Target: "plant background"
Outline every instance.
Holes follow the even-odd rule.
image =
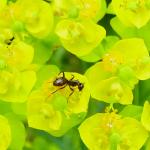
[[[64,136],[60,137],[54,137],[47,133],[43,131],[38,130],[27,127],[26,121],[25,123],[27,136],[26,134],[26,142],[24,147],[23,150],[87,150],[86,146],[83,143],[80,138],[78,130],[78,126],[75,127],[68,131]],[[60,69],[61,70],[67,72],[67,71],[72,72],[77,72],[82,74],[91,66],[96,63],[91,63],[85,62],[63,49],[63,47],[60,47],[53,51],[52,50],[51,57],[46,63],[48,64],[52,64],[57,65]],[[142,86],[143,82],[146,83],[150,83],[150,79],[145,81],[141,81],[140,81],[137,88],[136,86],[134,90],[133,89],[134,97],[133,104],[138,105],[143,105],[145,98],[147,98],[150,90],[150,88],[145,91],[144,91]],[[109,104],[107,104],[103,102],[100,102],[96,100],[91,98],[89,104],[89,109],[86,118],[98,112],[104,112],[104,108]],[[110,19],[114,17],[113,15],[107,14],[103,17],[104,18],[97,23],[101,25],[107,30],[107,35],[114,35],[118,36],[115,32],[110,25]],[[0,101],[0,110],[1,114],[6,113],[4,112],[9,112],[9,108],[7,102]],[[117,104],[119,106],[115,106],[119,109],[122,109],[124,106]],[[107,4],[109,4],[110,0],[107,0]],[[19,134],[20,131],[15,131]]]

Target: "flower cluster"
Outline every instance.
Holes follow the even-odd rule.
[[[90,149],[96,150],[103,149],[101,150],[118,149],[122,150],[125,149],[132,149],[139,150],[145,142],[148,136],[148,134],[145,128],[135,119],[129,117],[125,117],[123,118],[119,115],[113,112],[111,113],[98,113],[84,121],[80,127],[79,129],[81,137],[88,147]]]
[[[69,129],[78,124],[83,120],[86,115],[87,111],[90,94],[89,86],[86,77],[83,76],[77,73],[73,73],[68,72],[59,73],[57,68],[57,70],[53,68],[53,74],[50,75],[40,87],[39,89],[32,92],[29,98],[27,106],[28,110],[28,120],[29,126],[35,128],[39,129],[44,130],[55,136],[60,136],[66,133]],[[74,87],[66,83],[62,86],[53,86],[55,79],[57,83],[57,78],[59,83],[59,81],[67,79],[71,81],[77,81],[84,84],[84,88],[80,91],[77,85]],[[63,77],[63,73],[64,73],[65,77]],[[52,68],[51,66],[51,70],[52,72]]]
[[[145,80],[149,78],[150,76],[150,57],[147,49],[142,39],[134,38],[130,38],[132,39],[124,39],[117,42],[116,43],[109,51],[109,52],[105,54],[101,62],[96,63],[95,65],[88,69],[85,75],[86,75],[89,80],[91,88],[91,93],[92,97],[96,98],[96,99],[104,101],[108,103],[117,103],[115,102],[122,104],[132,104],[133,97],[132,92],[132,91],[134,87],[138,82],[138,80]],[[93,77],[93,72],[95,76],[95,78],[93,78]]]
[[[41,146],[41,149],[59,149],[54,143],[49,145],[40,135],[33,134],[29,127],[47,132],[53,136],[58,137],[67,135],[68,131],[79,124],[80,138],[89,149],[94,150],[138,150],[145,146],[146,150],[150,149],[150,139],[149,135],[150,129],[150,121],[149,117],[150,111],[150,92],[150,54],[150,0],[112,0],[109,4],[107,0],[0,0],[0,132],[0,150],[20,150],[26,148],[30,150],[36,149],[36,142],[47,144],[46,148]],[[105,111],[98,109],[96,105],[92,108],[93,99],[97,100],[100,105],[104,107]],[[111,18],[107,17],[110,13],[116,16]],[[77,147],[74,149],[83,149]],[[110,19],[110,27],[108,23]]]

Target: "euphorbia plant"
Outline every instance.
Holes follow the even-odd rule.
[[[5,150],[82,150],[86,149],[95,150],[131,150],[150,149],[150,139],[149,135],[150,125],[149,117],[150,113],[150,58],[149,54],[150,50],[150,0],[42,0],[0,0],[0,132],[0,149]]]

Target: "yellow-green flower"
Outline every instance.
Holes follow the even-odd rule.
[[[67,1],[69,0],[54,0],[52,3],[52,7],[54,14],[54,16],[60,18],[58,19],[63,19],[68,17],[69,13],[69,12],[72,8],[76,8],[76,7],[72,5],[72,0]]]
[[[10,29],[4,29],[0,37],[0,47],[1,51],[0,52],[0,81],[1,79],[0,86],[0,99],[4,101],[11,102],[22,102],[26,101],[28,95],[32,89],[34,85],[36,80],[36,76],[35,72],[31,66],[34,54],[34,50],[33,47],[20,40],[15,34],[15,37]]]
[[[88,20],[81,20],[79,21],[71,19],[66,19],[61,21],[57,24],[56,29],[55,31],[58,36],[59,37],[61,42],[65,49],[74,54],[78,56],[83,56],[91,52],[102,40],[105,37],[106,33],[105,29],[102,26],[98,25],[92,21]]]
[[[99,21],[104,15],[106,11],[106,1],[104,0],[68,0],[54,0],[52,3],[53,10],[54,12],[54,16],[60,20],[60,19],[69,18],[80,18],[81,20],[86,18],[94,21],[95,22]]]
[[[84,88],[80,91],[77,86],[73,87],[71,86],[69,87],[66,83],[66,86],[54,86],[53,83],[54,80],[59,77],[62,77],[62,74],[58,75],[58,72],[47,80],[45,82],[39,90],[32,92],[31,96],[29,98],[27,107],[28,109],[28,120],[29,126],[35,128],[39,129],[44,130],[55,136],[61,136],[67,132],[68,130],[81,122],[85,116],[88,108],[88,105],[90,94],[89,86],[86,78],[83,76],[77,73],[65,72],[65,78],[69,80],[70,79],[74,76],[73,80],[77,80],[82,83],[84,84]]]
[[[136,77],[141,80],[145,80],[149,78],[150,78],[150,68],[149,70],[150,64],[150,57],[147,49],[145,44],[143,40],[139,38],[131,38],[129,39],[124,39],[117,42],[104,57],[103,60],[104,58],[103,64],[104,62],[104,66],[107,71],[116,72],[118,68],[122,66],[122,65],[126,65],[132,68],[135,73],[136,73]]]
[[[86,75],[88,79],[91,86],[91,94],[93,98],[110,103],[112,103],[131,104],[133,99],[132,90],[134,87],[138,82],[138,80],[145,80],[149,78],[150,78],[150,57],[147,49],[145,45],[143,40],[138,38],[133,38],[129,39],[124,39],[119,41],[114,44],[112,48],[108,51],[108,53],[104,55],[102,62],[99,62],[94,65],[87,70],[85,75]]]
[[[108,103],[116,103],[127,104],[131,104],[133,99],[132,90],[132,88],[127,85],[126,82],[125,82],[118,77],[117,76],[117,75],[111,73],[106,70],[105,69],[105,65],[104,67],[103,62],[98,62],[100,63],[97,63],[88,69],[86,73],[85,74],[87,77],[89,81],[91,88],[91,95],[92,97],[97,99],[101,101],[104,101]]]
[[[6,66],[6,67],[0,70],[0,99],[4,101],[11,102],[23,102],[27,100],[27,97],[30,92],[32,89],[35,83],[36,79],[36,75],[34,71],[30,70],[25,71],[21,72],[14,68],[10,68]]]
[[[145,25],[150,19],[150,4],[149,0],[112,0],[112,3],[113,9],[118,18],[126,25],[129,26],[137,26],[135,27],[139,28]]]
[[[4,58],[6,62],[10,67],[14,67],[21,71],[27,69],[30,65],[32,62],[34,54],[34,50],[32,46],[21,41],[16,37],[15,37],[11,36],[13,37],[7,39],[7,37],[4,42],[6,42],[2,45],[0,45],[1,49],[0,56]],[[11,44],[8,45],[7,41],[10,42],[9,40],[11,39],[14,38],[12,42],[11,40]]]
[[[43,38],[49,35],[52,29],[53,25],[53,18],[52,9],[50,5],[46,2],[42,0],[18,0],[18,1],[14,3],[11,5],[10,6],[11,11],[15,21],[20,21],[24,23],[27,30],[34,36],[38,38]]]
[[[111,113],[98,113],[94,115],[87,119],[80,125],[79,130],[81,138],[87,147],[91,150],[139,150],[144,144],[148,136],[148,133],[142,125],[135,119],[127,117],[123,118],[119,115],[113,112]]]
[[[111,77],[111,78],[104,80],[103,80],[96,85],[95,84],[95,88],[93,88],[93,97],[99,100],[105,101],[105,102],[109,103],[113,103],[128,104],[132,104],[133,97],[132,93],[132,89],[126,85],[126,84],[122,82],[116,77]]]
[[[79,10],[79,17],[83,19],[84,18],[92,19],[93,20],[97,21],[101,19],[104,15],[106,10],[106,1],[104,0],[72,0],[75,7],[76,6]]]
[[[28,103],[28,120],[29,126],[35,128],[44,130],[48,131],[53,130],[59,130],[60,127],[62,122],[62,117],[60,112],[55,110],[54,109],[51,104],[50,106],[45,100],[45,96],[44,93],[40,92],[41,91],[36,91],[31,94]]]
[[[11,131],[10,126],[8,122],[8,121],[4,116],[0,115],[0,149],[3,150],[7,150],[10,144],[11,140]]]

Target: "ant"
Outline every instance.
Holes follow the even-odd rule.
[[[69,96],[70,97],[74,92],[74,88],[72,88],[77,86],[79,91],[80,91],[84,88],[84,84],[79,82],[78,80],[72,80],[74,79],[74,75],[72,75],[72,78],[70,80],[66,79],[65,74],[64,72],[60,72],[58,75],[62,73],[63,73],[63,76],[55,79],[53,82],[53,86],[62,86],[62,87],[53,92],[52,93],[52,94],[58,91],[59,90],[63,89],[64,88],[68,85],[71,91],[72,91]]]
[[[5,40],[5,42],[7,45],[11,45],[11,44],[15,38],[14,37],[14,36],[10,39]]]

